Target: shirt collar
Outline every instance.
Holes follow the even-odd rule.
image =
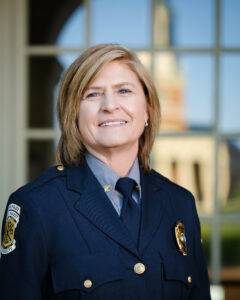
[[[115,189],[115,186],[117,182],[120,177],[116,172],[100,160],[88,152],[87,152],[85,156],[88,165],[103,188],[110,198],[111,198],[112,194]],[[129,172],[126,177],[128,177],[132,179],[136,182],[139,189],[139,192],[141,196],[140,175],[140,174],[138,158],[136,158]]]

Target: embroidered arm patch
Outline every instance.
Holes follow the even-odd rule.
[[[14,238],[15,230],[19,222],[21,210],[21,208],[18,204],[10,203],[8,207],[5,226],[3,239],[1,253],[4,254],[8,254],[15,250],[16,248],[16,241]]]

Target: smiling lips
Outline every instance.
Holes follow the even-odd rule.
[[[123,125],[127,123],[126,121],[106,121],[98,125],[101,127],[114,126],[120,125]]]

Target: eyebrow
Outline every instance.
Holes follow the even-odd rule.
[[[128,85],[135,87],[135,85],[129,82],[120,82],[122,83],[118,83],[112,86],[115,88],[118,88],[123,86]],[[87,88],[86,91],[91,89],[94,90],[100,90],[103,88],[100,86],[91,86]]]

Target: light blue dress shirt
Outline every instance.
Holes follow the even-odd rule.
[[[119,215],[120,215],[122,206],[123,198],[122,194],[118,192],[115,188],[117,182],[120,177],[116,172],[100,160],[88,152],[87,152],[85,157],[88,165],[91,170],[105,191],[112,204]],[[126,177],[133,179],[138,187],[138,188],[134,190],[133,194],[133,198],[140,207],[141,201],[141,196],[140,175],[138,158],[136,158],[129,172]]]

